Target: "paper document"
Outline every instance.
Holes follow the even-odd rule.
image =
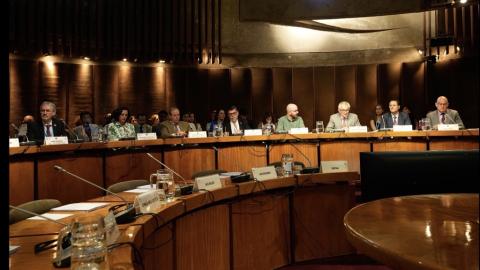
[[[127,190],[123,192],[132,193],[144,193],[149,191],[153,189],[147,188],[149,189],[145,188],[135,188],[137,189]]]
[[[101,208],[109,204],[110,203],[94,202],[92,203],[75,203],[69,204],[54,208],[51,210],[58,211],[91,211],[96,209]]]
[[[16,252],[20,247],[20,246],[9,245],[9,253],[10,255]]]
[[[62,219],[66,217],[70,216],[73,214],[69,214],[51,213],[46,213],[39,216],[34,216],[27,219],[30,220],[47,220],[47,219],[40,217],[42,216],[53,220],[57,220]]]

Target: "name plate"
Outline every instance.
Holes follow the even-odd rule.
[[[345,131],[352,133],[364,133],[368,132],[367,126],[351,126]]]
[[[214,174],[216,175],[212,175],[201,177],[199,177],[195,178],[195,185],[194,189],[201,190],[206,190],[211,191],[217,189],[222,188],[222,186],[219,174]]]
[[[152,190],[138,195],[135,199],[135,204],[139,206],[139,211],[142,213],[150,213],[160,208],[162,204],[162,202],[158,193],[159,190]]]
[[[259,181],[263,181],[278,178],[277,173],[274,166],[268,166],[264,167],[252,168],[252,172],[254,179],[256,179]]]
[[[152,133],[154,132],[150,133],[137,133],[137,140],[156,140],[157,138],[157,137],[156,133]]]
[[[308,128],[306,127],[302,128],[292,128],[289,130],[289,134],[308,134]]]
[[[348,172],[348,161],[344,160],[337,160],[333,161],[321,161],[321,167],[322,173],[341,172]]]
[[[441,131],[447,131],[454,130],[458,131],[459,129],[459,125],[457,124],[439,124],[437,127],[438,130]]]
[[[18,147],[20,146],[19,141],[19,139],[17,138],[10,138],[9,141],[9,147]]]
[[[188,138],[206,138],[207,136],[207,132],[205,131],[189,131],[188,134]]]
[[[53,137],[45,137],[45,145],[57,145],[68,144],[68,137],[66,136],[55,136]]]
[[[260,135],[261,137],[262,133],[262,130],[260,129],[247,129],[245,130],[244,131],[244,136],[256,136]]]
[[[396,131],[412,131],[412,125],[393,125],[393,129],[394,133]]]
[[[119,229],[114,216],[113,211],[109,211],[109,212],[104,218],[104,220],[106,236],[107,245],[109,245],[114,244],[120,235]]]

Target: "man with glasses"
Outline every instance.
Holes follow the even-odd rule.
[[[465,127],[459,115],[458,111],[452,109],[448,109],[449,104],[448,99],[444,96],[439,96],[435,104],[437,110],[427,113],[426,118],[429,119],[433,129],[437,129],[438,124],[458,124],[460,130],[465,128]]]
[[[237,107],[235,106],[231,106],[228,111],[228,115],[229,119],[224,125],[225,131],[229,133],[231,135],[241,135],[245,129],[249,129],[250,128],[247,121],[242,121],[239,117],[239,111]]]
[[[361,125],[359,121],[359,119],[357,115],[349,112],[350,108],[350,104],[346,101],[341,101],[338,105],[338,113],[334,114],[331,115],[328,123],[326,129],[326,131],[345,130],[349,128],[347,127],[354,126],[359,126]]]

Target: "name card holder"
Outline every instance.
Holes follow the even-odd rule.
[[[53,137],[45,137],[45,145],[57,145],[68,144],[68,137],[66,136],[55,136]]]
[[[163,192],[163,190],[153,190],[137,195],[139,196],[136,196],[134,204],[138,206],[140,212],[143,213],[150,213],[154,211],[159,209],[162,205],[162,202],[159,195],[159,192]]]
[[[205,131],[189,131],[188,134],[188,138],[207,138],[207,132]]]
[[[350,126],[346,131],[346,132],[353,133],[364,133],[368,132],[367,126]]]
[[[306,127],[302,128],[292,128],[289,130],[289,134],[308,134],[308,128]]]
[[[264,167],[252,168],[252,172],[254,179],[258,180],[259,181],[263,181],[278,178],[277,173],[274,166],[268,166]]]
[[[152,132],[153,133],[137,133],[137,140],[156,140],[157,138],[157,137],[156,133]]]
[[[262,129],[247,129],[245,130],[244,131],[244,136],[259,136],[263,135],[262,133]]]
[[[332,161],[321,161],[321,169],[322,173],[342,172],[348,172],[348,161],[344,160],[336,160]]]
[[[412,131],[412,125],[393,125],[393,130],[394,132],[398,131],[402,132],[400,131]]]
[[[438,130],[441,131],[458,131],[459,129],[459,125],[457,124],[439,124],[437,127]]]
[[[194,190],[206,190],[211,191],[217,189],[222,188],[222,185],[221,180],[219,174],[214,174],[216,175],[212,175],[201,177],[199,177],[195,178]]]
[[[120,232],[114,216],[113,211],[109,211],[109,212],[104,218],[107,245],[109,245],[114,244],[120,235]]]
[[[17,138],[10,138],[9,141],[9,147],[18,147],[20,146],[19,141],[19,139]]]

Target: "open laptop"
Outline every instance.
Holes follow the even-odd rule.
[[[347,172],[349,171],[348,166],[348,161],[344,160],[335,160],[331,161],[321,161],[321,171],[322,173],[341,172]]]

